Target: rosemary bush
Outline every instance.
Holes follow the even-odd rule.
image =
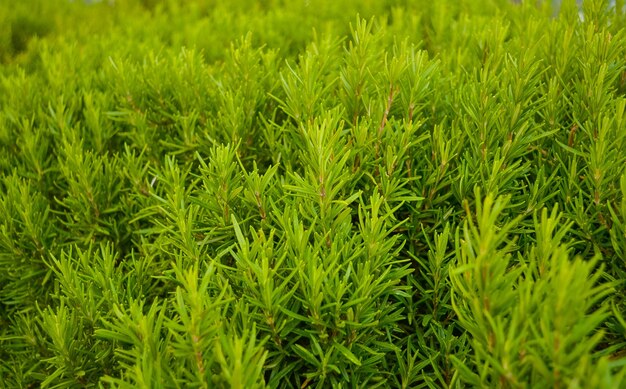
[[[581,19],[576,0],[563,1],[557,16],[548,2],[496,0],[423,1],[135,0],[94,3],[26,0],[0,1],[0,95],[0,388],[40,387],[193,388],[423,387],[548,388],[614,388],[626,386],[626,19],[624,1],[591,0],[583,2]]]

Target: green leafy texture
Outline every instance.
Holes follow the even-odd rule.
[[[619,387],[623,382],[626,341],[626,173],[624,123],[626,80],[626,9],[622,0],[563,1],[559,10],[549,2],[497,0],[428,1],[139,0],[93,2],[28,0],[0,3],[0,81],[0,388],[31,387],[431,387]]]
[[[483,202],[477,202],[475,223],[471,214],[464,224],[462,237],[457,238],[458,265],[451,273],[453,305],[461,324],[472,335],[476,369],[468,369],[463,360],[453,357],[460,370],[462,379],[473,385],[489,387],[516,387],[528,385],[535,387],[557,387],[592,383],[601,387],[620,386],[623,373],[611,378],[609,358],[599,356],[595,351],[604,334],[596,330],[608,315],[608,305],[600,303],[613,292],[609,284],[601,282],[602,269],[594,270],[598,257],[588,262],[577,258],[570,260],[568,247],[560,242],[572,225],[559,225],[560,218],[555,209],[549,216],[545,208],[535,225],[536,244],[526,256],[520,255],[520,263],[514,265],[510,254],[512,243],[507,238],[517,219],[499,225],[498,218],[508,200],[500,198],[494,202],[492,195],[487,195]]]

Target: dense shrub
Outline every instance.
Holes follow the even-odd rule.
[[[624,387],[626,336],[626,20],[623,1],[589,0],[579,9],[575,0],[565,1],[557,13],[550,4],[532,1],[486,0],[433,1],[373,0],[116,1],[95,3],[25,0],[0,2],[0,111],[0,387],[297,387],[566,387]]]

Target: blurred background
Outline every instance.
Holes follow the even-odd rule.
[[[62,35],[79,43],[98,34],[105,34],[109,31],[130,30],[143,24],[156,25],[154,18],[165,14],[182,16],[172,21],[166,30],[159,30],[156,35],[170,44],[178,39],[182,45],[191,45],[190,36],[197,36],[202,43],[199,47],[207,54],[221,50],[224,43],[206,33],[207,28],[213,30],[218,26],[231,31],[236,40],[253,28],[245,25],[234,26],[228,16],[241,13],[251,15],[256,12],[276,14],[277,24],[274,34],[289,34],[284,25],[293,17],[314,28],[332,20],[350,23],[356,14],[365,17],[387,13],[398,5],[415,5],[416,17],[434,7],[449,9],[452,15],[463,13],[488,15],[494,9],[513,9],[522,4],[540,4],[547,14],[556,15],[560,7],[567,2],[579,4],[581,20],[585,18],[583,0],[440,0],[432,2],[422,2],[414,0],[346,0],[339,5],[334,0],[232,0],[228,1],[208,0],[0,0],[0,64],[19,59],[29,46],[43,37],[47,39]],[[611,7],[624,6],[624,0],[590,0],[589,4]],[[184,21],[203,20],[197,31],[189,32],[193,25]],[[293,38],[303,43],[307,40],[303,36]],[[150,28],[134,31],[141,35]],[[276,8],[282,9],[279,16]],[[263,30],[260,34],[270,34]],[[271,35],[267,41],[271,42]]]

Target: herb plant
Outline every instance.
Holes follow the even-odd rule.
[[[0,388],[177,388],[307,388],[344,387],[453,388],[618,388],[626,385],[626,13],[624,0],[563,1],[558,11],[548,2],[496,0],[423,1],[135,0],[99,2],[25,0],[0,2],[0,107]]]

